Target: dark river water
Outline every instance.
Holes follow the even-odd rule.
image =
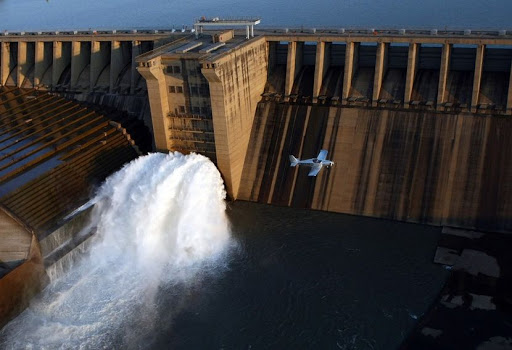
[[[338,214],[270,206],[244,202],[231,203],[228,212],[237,246],[223,272],[203,279],[199,285],[180,292],[178,301],[162,290],[162,306],[160,310],[160,328],[149,342],[151,348],[168,349],[396,349],[440,291],[448,271],[432,262],[440,228]],[[181,305],[179,314],[174,314],[170,322],[165,322],[167,310],[175,310],[177,305]]]
[[[396,349],[436,298],[448,274],[443,267],[432,263],[440,228],[339,214],[271,206],[245,202],[235,202],[228,205],[227,213],[230,221],[233,245],[228,254],[209,267],[202,266],[201,272],[189,274],[191,278],[160,283],[152,292],[150,278],[132,273],[120,256],[113,258],[114,247],[89,258],[83,266],[79,264],[50,285],[26,311],[0,331],[0,348],[7,349],[316,349]],[[150,252],[146,259],[151,260],[155,254]]]
[[[191,25],[195,18],[202,16],[258,16],[262,18],[262,26],[359,27],[372,27],[415,28],[422,27],[442,29],[446,27],[463,29],[468,28],[512,29],[510,18],[512,11],[512,2],[508,0],[329,0],[304,1],[284,0],[261,0],[247,1],[221,0],[213,1],[199,0],[192,2],[179,0],[103,0],[0,0],[0,30],[21,31],[119,28],[180,28],[184,25]]]

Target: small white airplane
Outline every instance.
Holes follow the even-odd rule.
[[[304,165],[312,168],[308,174],[308,176],[316,176],[319,172],[323,166],[329,167],[334,165],[334,162],[330,160],[325,160],[328,152],[327,150],[321,150],[316,158],[313,158],[305,160],[301,160],[296,158],[292,155],[289,156],[292,168],[298,165]]]

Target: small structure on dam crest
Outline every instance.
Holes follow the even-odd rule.
[[[72,248],[53,241],[53,233],[66,222],[66,216],[88,200],[94,186],[99,184],[110,174],[127,162],[137,157],[139,152],[133,141],[120,124],[111,122],[105,117],[74,102],[38,90],[0,87],[0,326],[17,313],[22,310],[30,298],[44,286],[47,280],[45,268],[66,254],[69,250],[81,243],[74,239]]]
[[[263,92],[267,75],[267,59],[268,55],[266,39],[262,36],[248,39],[243,35],[239,35],[231,29],[217,31],[203,32],[197,36],[191,35],[162,46],[137,58],[139,72],[146,80],[150,104],[155,143],[157,150],[178,150],[184,152],[199,152],[211,158],[218,166],[225,180],[229,194],[233,199],[237,196],[244,161],[257,104]]]

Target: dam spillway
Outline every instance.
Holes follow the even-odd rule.
[[[93,199],[95,206],[90,215],[90,224],[96,232],[87,244],[86,252],[77,256],[73,268],[65,275],[50,284],[23,314],[7,325],[0,333],[0,347],[10,349],[30,346],[46,348],[78,348],[129,347],[136,343],[138,347],[147,347],[148,338],[159,329],[161,293],[172,295],[189,284],[199,283],[202,277],[222,270],[223,259],[233,245],[225,212],[225,193],[220,175],[214,165],[206,157],[199,155],[164,154],[154,153],[133,160],[105,181]],[[180,310],[180,303],[188,298],[186,294],[173,297],[176,306],[164,312],[169,323]],[[206,220],[194,220],[198,215]]]
[[[66,221],[65,217],[75,208],[87,201],[95,185],[102,182],[108,175],[139,155],[140,151],[123,126],[112,121],[109,117],[69,100],[37,90],[6,87],[0,87],[0,234],[0,326],[4,324],[26,306],[32,296],[46,285],[47,274],[45,270],[81,242],[84,238],[60,233]]]

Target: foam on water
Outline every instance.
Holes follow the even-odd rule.
[[[146,338],[155,326],[158,294],[173,289],[182,290],[184,285],[200,284],[202,274],[219,272],[232,243],[225,211],[225,193],[222,179],[215,166],[205,157],[194,154],[185,156],[179,153],[169,154],[152,154],[135,160],[107,179],[94,199],[92,220],[97,229],[88,252],[67,274],[52,282],[32,305],[0,332],[0,345],[7,349],[30,348],[47,349],[66,348],[114,348],[131,344],[131,337]]]

